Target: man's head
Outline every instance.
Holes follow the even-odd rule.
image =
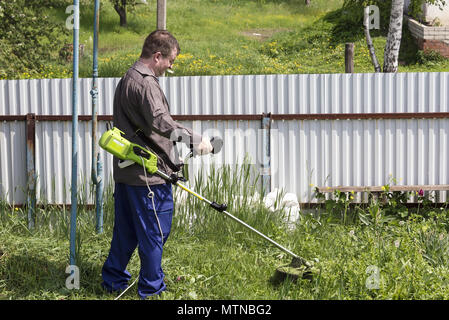
[[[174,36],[169,32],[165,30],[157,30],[150,33],[145,40],[141,53],[140,60],[147,64],[152,69],[156,76],[162,76],[167,69],[171,68],[174,61],[180,50],[178,42]]]

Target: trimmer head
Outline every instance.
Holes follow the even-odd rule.
[[[293,259],[290,264],[282,266],[276,269],[276,271],[272,279],[275,283],[279,283],[284,281],[288,279],[291,281],[296,282],[298,278],[307,279],[311,280],[313,275],[313,274],[317,272],[313,267],[312,263],[307,261],[302,258],[298,257]]]

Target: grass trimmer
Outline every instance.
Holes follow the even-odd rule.
[[[312,264],[295,254],[286,248],[238,218],[227,212],[227,204],[219,204],[214,201],[209,200],[189,188],[180,182],[179,176],[175,174],[171,176],[159,170],[157,166],[158,158],[156,154],[140,146],[129,141],[122,136],[123,132],[114,127],[103,134],[99,141],[99,145],[104,149],[129,165],[132,161],[144,167],[146,171],[151,174],[156,174],[174,185],[179,187],[195,197],[206,203],[215,210],[225,215],[258,235],[292,257],[293,258],[290,264],[278,268],[272,280],[279,281],[288,278],[295,280],[300,277],[307,278],[311,278],[312,272]],[[220,138],[214,138],[211,142],[214,148],[213,153],[218,153],[223,144]],[[193,155],[193,151],[189,154]]]

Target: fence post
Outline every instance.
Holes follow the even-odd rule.
[[[346,43],[345,46],[345,73],[353,73],[354,71],[354,43]]]
[[[266,114],[264,112],[262,115],[262,158],[261,169],[262,175],[261,173],[262,179],[262,193],[264,196],[271,191],[271,150],[270,142],[271,128],[271,113]]]
[[[28,113],[26,116],[26,155],[27,177],[27,201],[28,223],[28,229],[34,229],[35,225],[35,218],[36,196],[36,181],[35,158],[35,125],[36,115],[33,113]]]
[[[157,0],[157,29],[160,30],[165,30],[166,28],[166,0]]]

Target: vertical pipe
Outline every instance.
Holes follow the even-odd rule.
[[[262,176],[262,193],[264,196],[271,191],[271,167],[270,163],[271,159],[270,143],[271,125],[271,113],[267,114],[264,113],[262,120],[262,162],[261,166]]]
[[[36,184],[35,161],[35,121],[36,117],[35,114],[29,113],[26,116],[26,154],[27,176],[27,199],[28,221],[28,227],[30,230],[34,229],[35,223],[36,192],[35,188]]]
[[[95,0],[94,13],[94,28],[93,51],[93,81],[91,93],[92,97],[92,170],[91,175],[96,191],[96,229],[97,233],[102,233],[103,229],[103,207],[102,203],[103,183],[102,174],[101,176],[102,167],[98,150],[97,137],[97,112],[98,90],[98,43],[99,21],[99,10],[100,2],[99,0]]]
[[[79,50],[79,0],[74,0],[74,15],[73,38],[73,77],[72,84],[73,88],[72,93],[72,170],[71,193],[71,206],[70,229],[70,265],[76,265],[76,232],[77,210],[77,195],[78,157],[78,145],[77,141],[78,137],[78,116],[77,99],[78,92]]]
[[[102,233],[103,231],[103,189],[104,183],[102,178],[103,174],[103,167],[98,154],[97,169],[97,173],[99,178],[99,183],[97,184],[96,195],[96,209],[97,214],[96,229],[97,233]]]

